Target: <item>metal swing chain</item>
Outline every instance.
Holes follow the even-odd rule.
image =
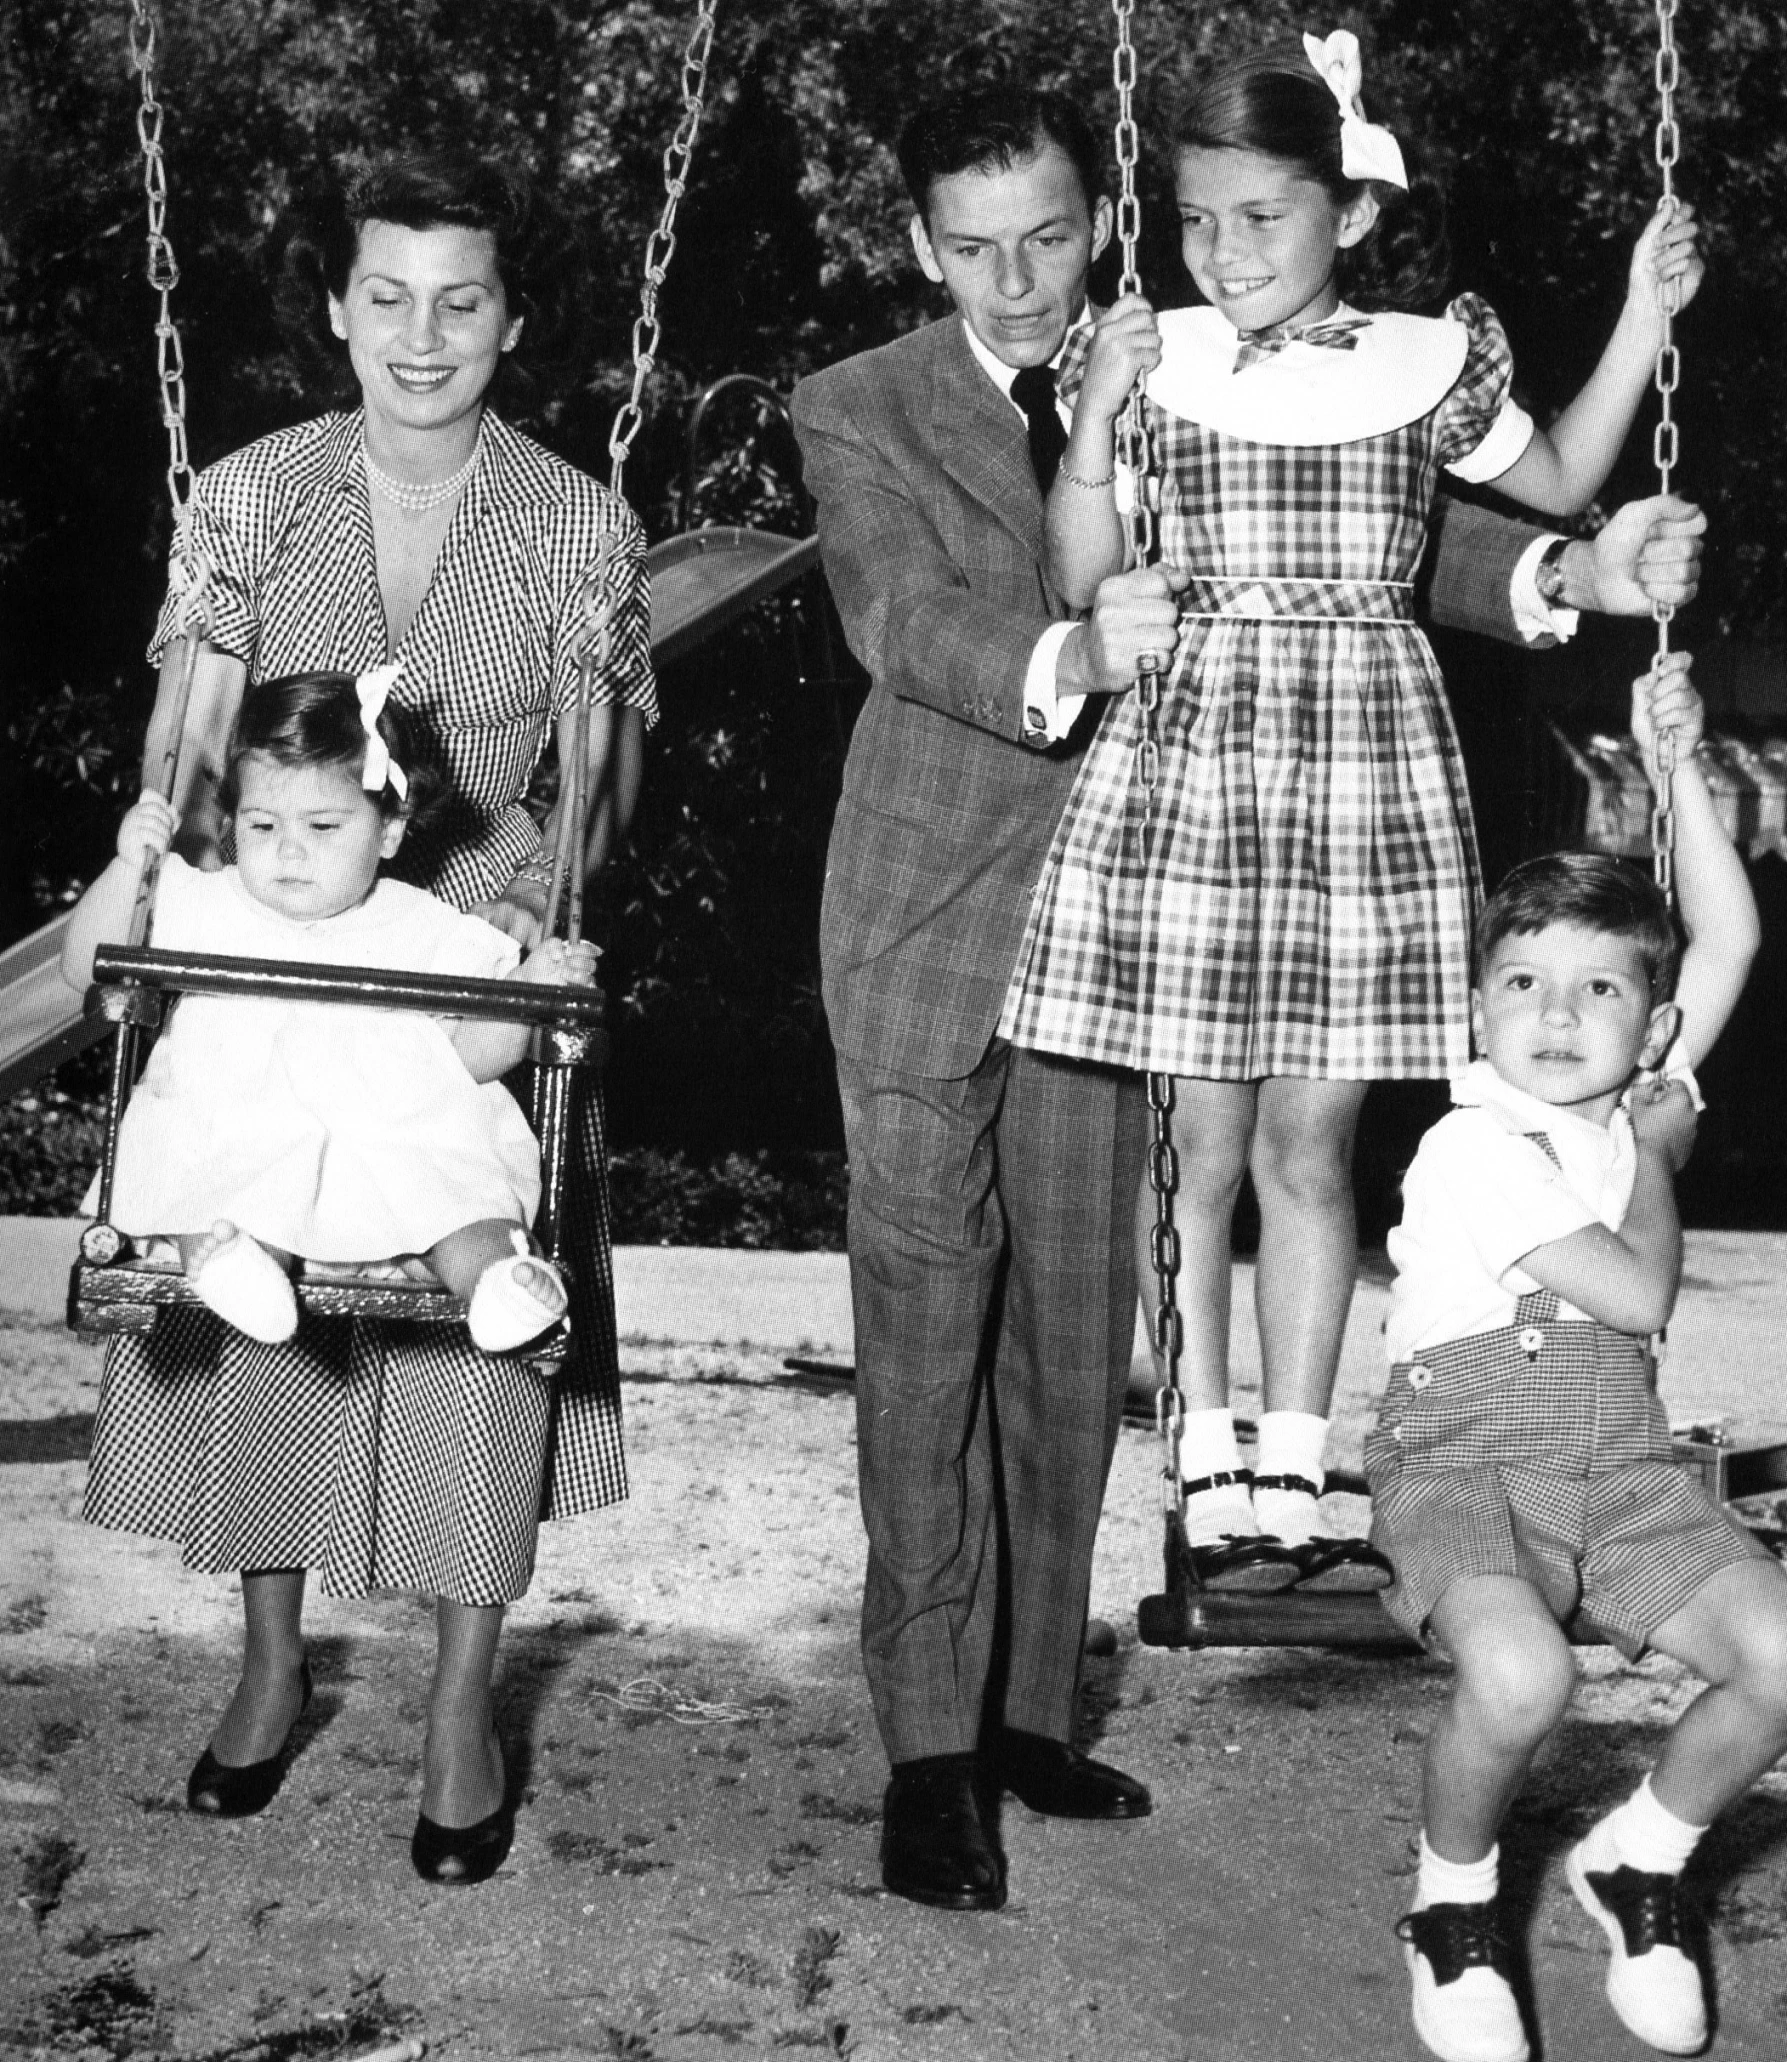
[[[1150,1335],[1165,1376],[1156,1398],[1156,1421],[1165,1452],[1161,1499],[1169,1514],[1182,1515],[1184,1500],[1179,1461],[1185,1410],[1178,1369],[1184,1331],[1175,1293],[1182,1252],[1173,1213],[1179,1168],[1171,1133],[1174,1082],[1169,1074],[1149,1073],[1146,1084],[1152,1131],[1146,1167],[1156,1210],[1148,1247],[1157,1290]],[[1143,290],[1137,260],[1141,223],[1135,182],[1140,138],[1133,111],[1138,62],[1131,34],[1135,0],[1111,0],[1117,28],[1112,72],[1119,105],[1114,144],[1120,182],[1116,226],[1123,262],[1119,293],[1138,294]],[[1118,456],[1134,482],[1129,518],[1131,558],[1138,567],[1151,563],[1157,540],[1158,478],[1140,381],[1128,397],[1117,427]],[[1158,723],[1161,694],[1161,654],[1146,651],[1139,657],[1134,687],[1142,720],[1142,735],[1135,751],[1135,777],[1141,793],[1144,852],[1150,844],[1160,761]]]
[[[697,0],[697,17],[684,52],[681,78],[682,114],[663,157],[665,202],[660,220],[649,234],[645,249],[639,313],[632,327],[633,382],[630,395],[616,413],[609,439],[611,493],[623,499],[625,466],[644,419],[644,395],[662,338],[656,305],[676,249],[675,224],[703,115],[717,0]],[[573,755],[568,782],[561,773],[561,803],[544,915],[545,935],[555,930],[562,895],[569,943],[580,940],[589,801],[587,747],[594,682],[608,667],[619,598],[612,579],[619,538],[609,531],[600,538],[596,561],[581,583],[578,599],[583,625],[576,653],[579,676]]]
[[[643,422],[643,396],[662,339],[656,303],[676,247],[675,219],[686,190],[691,158],[705,109],[706,76],[713,37],[716,0],[697,0],[697,18],[684,53],[681,79],[683,112],[663,160],[666,198],[661,220],[647,239],[640,310],[632,329],[634,379],[630,397],[617,412],[609,441],[612,492],[621,496],[626,460]]]
[[[147,0],[132,0],[128,34],[131,66],[139,76],[141,97],[136,122],[142,161],[148,227],[146,275],[160,302],[155,326],[161,419],[169,442],[165,479],[173,520],[173,575],[181,599],[174,632],[183,652],[168,734],[169,741],[155,783],[165,799],[172,799],[187,707],[201,643],[213,627],[209,589],[215,568],[191,540],[191,514],[194,480],[187,445],[185,367],[182,340],[171,310],[171,296],[180,279],[179,268],[166,228],[167,188],[162,139],[164,111],[156,95],[157,24]],[[159,864],[146,867],[131,926],[132,943],[147,940]]]
[[[1671,213],[1675,207],[1674,169],[1680,157],[1680,132],[1675,115],[1674,98],[1680,74],[1673,30],[1679,0],[1655,0],[1659,39],[1654,71],[1660,111],[1654,138],[1654,156],[1663,176],[1659,209]],[[1653,454],[1661,494],[1670,492],[1670,477],[1679,460],[1679,437],[1673,414],[1673,398],[1679,382],[1680,362],[1672,327],[1679,304],[1679,281],[1671,281],[1665,289],[1663,335],[1656,357],[1653,383],[1660,398],[1660,416],[1653,433]],[[1673,900],[1675,830],[1673,796],[1676,744],[1674,732],[1666,729],[1655,732],[1656,786],[1651,821],[1651,837],[1654,879],[1666,898]],[[1656,600],[1651,609],[1657,628],[1657,645],[1652,667],[1653,684],[1668,650],[1673,605]]]

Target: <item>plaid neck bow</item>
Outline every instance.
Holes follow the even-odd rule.
[[[1292,341],[1352,352],[1356,347],[1356,333],[1369,325],[1368,317],[1354,317],[1298,327],[1280,323],[1263,329],[1238,331],[1239,347],[1233,369],[1237,373],[1281,351]]]

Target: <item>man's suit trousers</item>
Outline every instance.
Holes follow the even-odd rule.
[[[851,1175],[849,1238],[856,1344],[860,1487],[870,1552],[862,1621],[866,1674],[890,1761],[967,1751],[1001,1722],[1063,1741],[1071,1732],[1095,1536],[1127,1380],[1136,1318],[1131,1226],[1145,1150],[1147,1111],[1140,1079],[994,1043],[973,1075],[945,1081],[838,1063]]]

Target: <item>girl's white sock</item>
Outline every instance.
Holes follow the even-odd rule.
[[[1233,1415],[1227,1407],[1186,1412],[1178,1454],[1182,1479],[1188,1483],[1215,1475],[1238,1473],[1242,1464],[1235,1433]],[[1196,1492],[1186,1497],[1186,1534],[1192,1544],[1208,1544],[1229,1535],[1254,1536],[1259,1530],[1247,1484],[1238,1482]]]
[[[1325,1481],[1323,1458],[1330,1421],[1325,1417],[1302,1411],[1265,1411],[1258,1421],[1258,1444],[1255,1472],[1258,1477],[1298,1476],[1313,1484],[1315,1493],[1258,1486],[1254,1492],[1254,1507],[1260,1529],[1295,1546],[1324,1535],[1316,1499]]]
[[[1437,1904],[1490,1902],[1496,1896],[1499,1883],[1499,1844],[1492,1845],[1485,1857],[1475,1863],[1454,1863],[1438,1855],[1430,1846],[1424,1829],[1420,1837],[1415,1909],[1421,1910]]]
[[[1656,1799],[1648,1775],[1631,1797],[1600,1820],[1582,1843],[1581,1858],[1585,1871],[1610,1872],[1624,1865],[1642,1873],[1679,1875],[1708,1828],[1679,1819]]]
[[[226,1222],[219,1222],[212,1233],[216,1242],[198,1262],[188,1277],[199,1300],[230,1326],[263,1343],[278,1344],[294,1336],[299,1320],[293,1287],[283,1267],[255,1239]]]

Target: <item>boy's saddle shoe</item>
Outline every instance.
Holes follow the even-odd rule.
[[[884,1799],[881,1856],[883,1885],[891,1892],[919,1903],[954,1910],[999,1910],[1007,1900],[1003,1861],[988,1838],[976,1796],[977,1759],[972,1753],[962,1753],[920,1758],[894,1765]]]
[[[1566,1877],[1576,1898],[1607,1936],[1611,1952],[1605,1990],[1617,2016],[1638,2039],[1667,2054],[1697,2055],[1708,2043],[1709,2031],[1703,1984],[1698,1966],[1682,1948],[1678,1875],[1641,1872],[1626,1865],[1610,1872],[1586,1869],[1580,1844],[1566,1858]]]
[[[995,1735],[987,1751],[987,1773],[1031,1810],[1047,1816],[1089,1820],[1126,1820],[1150,1815],[1151,1795],[1144,1785],[1115,1768],[1092,1759],[1063,1743],[1008,1727]]]
[[[1530,2051],[1511,1983],[1512,1967],[1507,1945],[1494,1929],[1494,1902],[1440,1903],[1409,1913],[1397,1923],[1411,1973],[1413,2024],[1424,2045],[1443,2062],[1527,2062]]]

